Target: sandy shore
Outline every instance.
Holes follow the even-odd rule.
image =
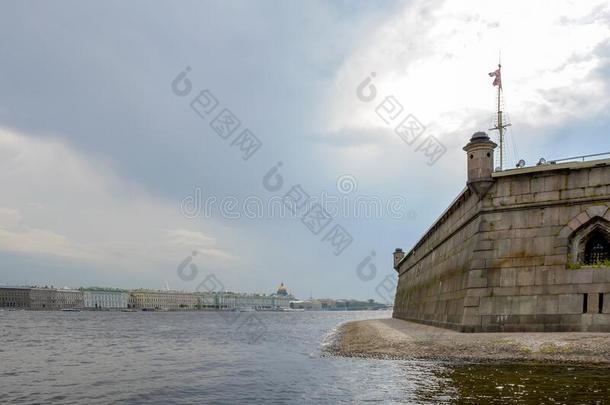
[[[367,357],[393,359],[406,359],[487,362],[520,362],[524,361],[570,363],[580,363],[610,365],[610,333],[585,333],[575,332],[553,333],[484,333],[468,334],[396,319],[381,319],[349,322],[340,326],[336,339],[325,348],[327,354],[355,357]]]

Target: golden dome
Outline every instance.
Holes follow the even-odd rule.
[[[282,283],[281,283],[277,290],[277,294],[280,295],[287,295],[287,287]]]

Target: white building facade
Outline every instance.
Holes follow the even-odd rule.
[[[129,293],[118,291],[96,291],[83,291],[84,307],[90,309],[126,309],[128,306]]]

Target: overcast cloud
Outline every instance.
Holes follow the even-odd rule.
[[[487,73],[495,69],[501,47],[506,109],[510,117],[509,166],[522,157],[531,164],[541,157],[552,158],[609,151],[610,8],[606,2],[536,1],[479,1],[354,1],[350,2],[248,1],[150,2],[4,1],[0,8],[0,283],[110,286],[195,289],[198,281],[181,281],[175,269],[192,251],[201,276],[214,273],[228,290],[270,292],[283,281],[296,296],[378,298],[376,287],[391,271],[391,253],[395,247],[409,248],[465,185],[465,163],[462,148],[473,132],[491,128],[495,92]],[[322,233],[315,235],[299,220],[275,213],[252,219],[239,207],[240,219],[217,208],[208,214],[184,215],[185,200],[233,198],[240,203],[254,197],[265,203],[297,184],[311,195],[327,194],[349,202],[363,196],[399,202],[392,212],[370,219],[341,214],[332,221],[347,230],[354,241],[338,256]],[[189,104],[199,91],[209,89],[264,145],[245,162],[238,148],[220,138]],[[374,110],[385,97],[392,96],[448,149],[433,166],[425,154],[402,141]],[[188,66],[193,90],[186,98],[174,95],[171,81]],[[270,191],[262,179],[279,162],[285,185],[279,192]],[[374,71],[375,101],[364,102],[356,96],[356,88]],[[368,281],[356,274],[364,266],[377,274]],[[349,181],[349,189],[336,189],[339,176]]]

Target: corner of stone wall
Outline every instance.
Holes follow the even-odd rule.
[[[494,249],[493,241],[482,239],[481,232],[486,226],[484,219],[479,224],[479,231],[473,237],[477,238],[473,250],[469,263],[466,290],[464,301],[461,332],[479,332],[482,328],[482,319],[480,309],[481,297],[490,296],[491,287],[489,289],[488,276],[486,266],[486,260],[490,254]]]

